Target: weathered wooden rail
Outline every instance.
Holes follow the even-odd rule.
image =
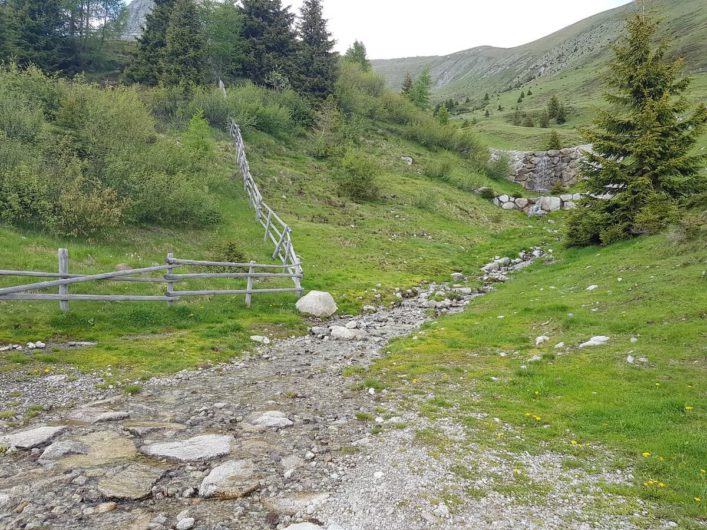
[[[58,272],[0,270],[0,277],[26,277],[49,280],[0,288],[0,301],[16,300],[31,301],[52,300],[59,301],[61,311],[69,311],[69,301],[103,301],[114,302],[155,301],[173,303],[184,297],[231,295],[245,295],[246,306],[251,305],[253,295],[268,293],[296,293],[301,295],[301,275],[291,263],[275,264],[266,264],[204,261],[174,258],[171,253],[166,257],[165,264],[137,269],[121,270],[92,274],[69,274],[69,255],[67,249],[58,249]],[[166,286],[164,293],[157,295],[131,294],[79,294],[70,292],[70,286],[90,282],[128,282],[162,284]],[[245,280],[245,288],[177,289],[179,283],[200,280]],[[242,272],[189,272],[182,274],[175,274],[175,269],[188,267],[242,270]],[[285,279],[294,281],[295,287],[258,287],[256,281],[280,280]],[[58,287],[58,293],[36,292]],[[162,277],[143,276],[163,272]]]

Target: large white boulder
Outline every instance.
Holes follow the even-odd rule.
[[[322,318],[330,317],[338,310],[337,306],[331,294],[325,292],[315,291],[311,291],[299,300],[296,305],[298,311],[305,314]]]

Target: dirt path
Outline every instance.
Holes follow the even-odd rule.
[[[607,472],[591,475],[580,470],[564,471],[560,455],[515,455],[544,487],[526,498],[494,486],[514,481],[512,461],[501,451],[478,449],[459,426],[447,421],[433,424],[410,411],[402,412],[393,397],[342,376],[342,371],[374,362],[389,339],[409,334],[431,318],[430,305],[444,312],[460,311],[477,295],[468,289],[431,285],[427,291],[402,299],[400,305],[358,317],[337,319],[306,337],[293,338],[262,347],[257,355],[215,368],[150,381],[138,396],[115,395],[88,404],[96,392],[90,379],[71,382],[55,378],[24,382],[2,381],[2,399],[20,390],[40,404],[61,403],[19,432],[0,432],[0,445],[12,446],[0,459],[0,528],[125,529],[204,529],[391,530],[483,528],[633,528],[634,511],[597,487],[600,482],[623,483],[631,477]],[[425,427],[457,441],[461,450],[434,455],[416,440],[416,433]],[[456,293],[440,305],[431,300],[439,290]],[[475,469],[474,477],[450,472],[460,465]],[[595,508],[606,511],[625,514],[597,518]],[[532,260],[528,259],[497,272],[503,274]],[[87,405],[68,406],[79,398]]]

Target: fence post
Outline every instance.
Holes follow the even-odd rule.
[[[58,251],[58,263],[60,279],[64,279],[68,278],[69,270],[69,262],[68,249],[64,248],[60,248]],[[59,303],[60,310],[67,313],[69,309],[69,304],[68,300],[60,300]],[[59,285],[59,295],[68,295],[69,290],[68,285]]]
[[[174,281],[168,278],[173,275],[173,271],[174,271],[173,267],[169,267],[166,272],[165,279],[167,283],[167,289],[166,296],[171,297],[174,290]],[[168,253],[166,260],[166,265],[172,265],[173,253]],[[168,304],[172,305],[174,302],[174,300],[169,300]]]
[[[269,234],[270,226],[271,224],[272,210],[269,210],[266,223],[264,241],[267,241]]]
[[[288,235],[290,231],[290,229],[287,225],[283,230],[282,236],[277,244],[274,252],[271,259],[275,259],[278,255],[280,251],[282,245],[285,239]]]
[[[247,281],[246,296],[245,300],[246,304],[246,307],[250,308],[251,306],[252,296],[253,278],[252,276],[254,272],[254,268],[253,266],[256,262],[251,260],[250,264],[248,276]]]

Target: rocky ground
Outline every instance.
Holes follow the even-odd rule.
[[[633,523],[647,513],[648,507],[625,505],[624,499],[607,494],[599,486],[603,483],[624,483],[632,477],[626,472],[564,470],[559,455],[510,454],[477,446],[466,430],[449,420],[433,422],[400,405],[396,397],[341,374],[367,366],[383,353],[387,340],[410,333],[441,312],[459,311],[480,293],[462,285],[429,285],[419,291],[405,291],[396,307],[374,308],[362,316],[335,319],[312,329],[312,334],[258,347],[258,353],[219,367],[152,380],[135,396],[97,391],[95,378],[56,376],[16,382],[10,373],[0,376],[0,399],[23,396],[24,401],[42,404],[46,410],[20,431],[0,426],[0,528],[125,529],[190,529],[391,530],[483,528],[638,528]],[[485,268],[486,280],[505,281],[506,274],[542,255],[538,250],[515,260],[500,259]],[[415,437],[421,429],[429,429],[457,442],[464,450],[433,453]],[[515,484],[518,461],[533,478],[526,496],[497,486]],[[474,470],[473,474],[458,473],[459,466]]]

